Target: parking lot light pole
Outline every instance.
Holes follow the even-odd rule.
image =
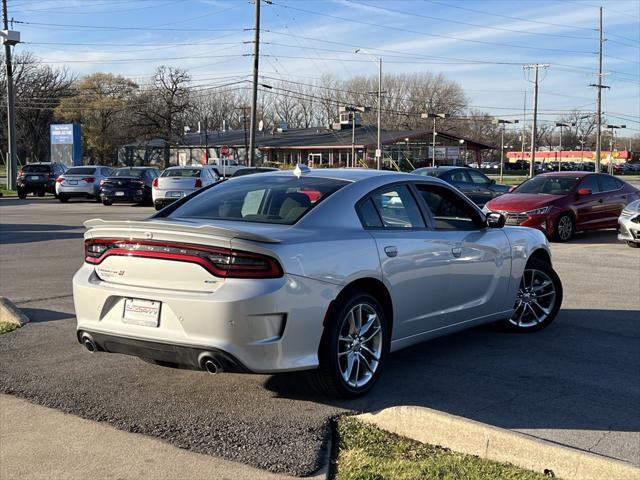
[[[436,163],[435,154],[436,137],[437,133],[436,128],[436,124],[437,118],[447,118],[451,116],[449,114],[441,113],[423,113],[420,118],[429,118],[433,119],[433,123],[432,146],[432,167],[435,167]]]
[[[346,106],[344,107],[340,107],[339,110],[341,112],[349,112],[349,118],[352,124],[352,131],[351,154],[351,166],[353,167],[356,165],[355,160],[355,120],[357,111],[362,113],[370,111],[370,107],[366,106]],[[347,167],[349,167],[349,162],[347,162]]]
[[[615,146],[615,129],[622,129],[626,128],[626,125],[617,125],[609,124],[605,127],[611,130],[609,160],[608,170],[610,174],[613,174],[613,153]]]
[[[378,63],[378,80],[377,103],[377,136],[376,163],[376,167],[379,171],[381,168],[381,157],[382,153],[381,148],[381,111],[382,103],[381,105],[382,85],[382,57],[377,58],[369,53],[368,51],[362,48],[359,48],[354,50],[356,54],[361,52],[367,54],[374,62]]]
[[[513,120],[497,119],[496,122],[497,124],[501,125],[501,138],[500,161],[500,170],[499,181],[501,182],[503,181],[504,161],[504,144],[505,124],[516,124],[520,122],[517,119]]]
[[[559,156],[558,165],[558,170],[560,173],[561,169],[562,154],[563,146],[562,140],[563,138],[563,127],[567,127],[572,126],[566,123],[561,122],[557,122],[556,121],[555,126],[560,128],[559,147],[560,152]]]

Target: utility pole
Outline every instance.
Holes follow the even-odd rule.
[[[436,138],[437,134],[436,127],[436,122],[437,118],[447,118],[451,116],[449,114],[439,113],[423,113],[420,118],[433,118],[432,146],[432,167],[436,166],[436,157],[435,153],[436,145]]]
[[[204,120],[205,138],[205,165],[208,165],[209,161],[208,140],[208,118],[205,114]]]
[[[249,155],[248,166],[252,167],[255,166],[255,137],[257,113],[257,98],[258,84],[259,62],[260,20],[260,4],[261,0],[254,0],[255,4],[255,17],[254,40],[254,52],[252,94],[250,129],[249,144]]]
[[[521,157],[524,163],[525,154],[524,156],[525,149],[526,137],[526,99],[527,95],[525,90],[524,94],[523,111],[523,120],[521,138],[522,142],[521,143]]]
[[[376,167],[379,171],[381,168],[381,159],[382,155],[381,144],[381,110],[382,106],[381,102],[382,90],[382,57],[377,58],[366,50],[367,49],[359,48],[354,50],[356,54],[361,52],[367,54],[372,60],[378,64],[378,79],[377,102],[377,136],[376,163]]]
[[[503,181],[504,159],[504,144],[505,124],[515,124],[520,122],[517,119],[513,120],[497,119],[496,121],[501,127],[501,140],[500,163],[500,174],[499,179],[501,183]]]
[[[351,166],[355,168],[355,119],[356,115],[355,111],[351,111],[350,114],[352,122],[352,131],[351,152]],[[347,167],[349,166],[347,163]]]
[[[599,60],[598,83],[589,85],[597,88],[597,110],[596,117],[597,115],[596,145],[595,171],[600,172],[602,141],[601,137],[602,121],[602,89],[609,87],[602,84],[603,72],[603,46],[604,42],[603,33],[603,7],[600,7],[599,12],[599,50],[598,54]]]
[[[7,0],[2,0],[3,26],[2,38],[5,48],[6,78],[7,86],[8,139],[7,172],[7,188],[10,190],[16,190],[17,186],[17,156],[16,133],[15,100],[11,54],[11,46],[20,42],[20,36],[19,32],[9,30],[8,23]]]
[[[534,90],[533,109],[532,135],[531,148],[531,155],[529,173],[529,178],[533,178],[535,171],[535,157],[537,145],[537,118],[538,98],[539,76],[539,69],[544,67],[545,71],[549,66],[548,64],[532,64],[528,65],[523,66],[524,71],[535,70]]]
[[[558,163],[558,170],[560,173],[561,169],[562,153],[563,149],[563,145],[562,141],[563,135],[563,127],[567,127],[572,126],[566,123],[560,122],[556,122],[555,125],[556,127],[560,127],[559,147],[560,153],[560,157]]]

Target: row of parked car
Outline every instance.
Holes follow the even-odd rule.
[[[534,165],[534,169],[536,173],[552,172],[557,171],[586,171],[595,172],[595,162],[591,161],[584,161],[580,162],[568,161],[564,162],[554,161],[544,162],[536,161]],[[640,162],[634,163],[622,163],[613,165],[613,170],[615,174],[623,175],[628,174],[640,174]],[[525,160],[518,160],[515,162],[504,162],[504,170],[509,171],[528,171],[530,166],[529,162]],[[478,168],[484,170],[498,170],[500,167],[500,162],[492,162],[472,163],[467,166],[474,168]],[[601,173],[607,173],[610,167],[606,164],[601,164]]]
[[[50,193],[55,195],[63,204],[74,198],[93,199],[108,206],[116,202],[130,202],[144,204],[152,203],[158,211],[170,203],[188,195],[198,189],[223,180],[214,166],[206,165],[176,166],[161,171],[155,167],[124,167],[115,169],[102,165],[67,167],[61,163],[47,162],[26,165],[20,172],[18,178],[18,195],[22,200],[30,193],[40,196]],[[235,169],[231,177],[276,170],[272,168],[262,167]]]

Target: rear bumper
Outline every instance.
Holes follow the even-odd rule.
[[[101,198],[113,202],[145,202],[150,200],[150,195],[143,189],[129,189],[125,190],[107,189],[101,189],[100,194]],[[117,195],[117,192],[123,192],[123,195]]]
[[[100,195],[100,188],[96,185],[92,185],[80,187],[76,186],[68,186],[57,184],[56,187],[56,191],[58,195],[62,194],[68,197],[84,197],[91,196],[95,197]]]
[[[51,193],[55,193],[55,180],[51,180],[31,182],[27,182],[18,180],[17,183],[17,188],[28,193],[34,192],[38,192],[43,191]]]
[[[125,353],[194,367],[201,352],[214,352],[222,357],[228,356],[243,370],[259,373],[267,373],[311,369],[318,366],[318,350],[323,330],[323,321],[330,301],[339,294],[340,286],[287,274],[283,278],[259,280],[241,279],[227,279],[213,292],[199,292],[139,287],[106,282],[97,277],[92,266],[84,264],[73,278],[73,291],[78,333],[87,332],[95,338],[99,348],[107,352]],[[122,321],[124,303],[127,298],[132,298],[162,302],[158,328],[129,324]]]

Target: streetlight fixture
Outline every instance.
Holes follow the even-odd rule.
[[[354,167],[355,165],[355,123],[356,113],[361,112],[365,112],[370,111],[370,107],[366,106],[346,106],[338,108],[340,112],[349,112],[349,118],[352,123],[352,133],[351,156],[351,166]],[[347,161],[347,167],[349,166]]]
[[[375,153],[376,161],[376,167],[379,171],[381,168],[381,158],[382,154],[381,145],[381,110],[382,80],[382,57],[376,57],[363,48],[359,48],[354,50],[355,55],[361,52],[369,56],[373,61],[378,63],[378,88],[377,95],[378,93],[377,104],[377,148]]]
[[[608,171],[611,175],[613,172],[613,153],[615,146],[615,129],[622,129],[626,128],[626,125],[619,125],[607,124],[606,128],[611,130],[610,144],[609,161]]]
[[[499,179],[501,183],[503,181],[504,159],[504,144],[505,124],[516,124],[520,121],[516,119],[514,120],[498,119],[496,121],[497,124],[501,125],[501,139],[500,162],[500,175]]]
[[[437,118],[449,118],[451,115],[444,113],[422,113],[421,118],[433,118],[433,124],[432,147],[432,167],[435,167],[435,153],[436,137],[437,133],[436,128],[436,122]]]

